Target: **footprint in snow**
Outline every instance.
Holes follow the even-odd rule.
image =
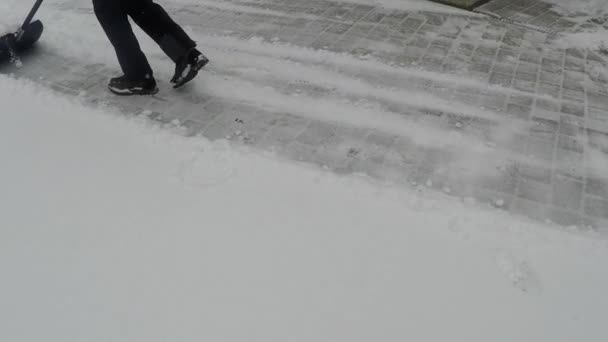
[[[529,263],[524,260],[518,260],[508,253],[502,252],[496,256],[496,262],[501,272],[505,275],[512,285],[523,292],[534,295],[540,295],[542,292],[542,285],[539,277]]]

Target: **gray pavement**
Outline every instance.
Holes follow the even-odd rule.
[[[186,135],[202,135],[210,139],[225,139],[257,149],[274,151],[281,157],[317,165],[344,174],[361,173],[390,184],[436,189],[452,196],[481,201],[501,209],[566,226],[589,227],[608,232],[608,110],[608,82],[605,58],[594,51],[562,48],[554,43],[556,31],[568,28],[568,18],[558,17],[540,1],[535,7],[513,6],[527,1],[511,1],[510,11],[522,18],[536,7],[537,17],[526,19],[529,28],[473,13],[412,12],[330,1],[265,0],[259,1],[203,1],[188,5],[168,5],[171,13],[194,32],[207,35],[202,41],[218,54],[237,59],[217,61],[199,80],[204,85],[173,93],[164,87],[159,96],[131,99],[112,97],[105,90],[106,79],[116,73],[116,66],[79,60],[42,44],[38,52],[25,60],[27,67],[19,70],[3,65],[0,71],[42,83],[60,92],[81,98],[90,105],[110,105],[128,113],[143,114],[163,124],[180,127]],[[91,12],[81,2],[66,2],[54,8],[84,15]],[[267,65],[269,60],[277,65],[276,72],[265,74],[247,68],[247,64]],[[502,0],[481,7],[487,11],[499,11]],[[340,120],[351,110],[359,119]],[[328,77],[315,82],[315,72]],[[426,101],[415,101],[414,97],[428,97]],[[234,48],[224,46],[237,41]],[[546,32],[535,27],[550,27]]]
[[[553,4],[539,0],[493,0],[476,9],[474,11],[499,18],[518,25],[522,25],[528,28],[557,34],[564,32],[578,32],[595,28],[601,26],[608,28],[607,14],[602,14],[595,17],[586,13],[577,12],[571,13],[563,9],[557,9]]]

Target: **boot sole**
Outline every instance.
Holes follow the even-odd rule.
[[[139,89],[140,88],[132,89],[127,89],[123,90],[109,86],[108,87],[109,90],[116,95],[121,96],[127,96],[142,95],[140,96],[149,95],[153,95],[158,93],[160,88],[156,87],[155,89],[151,90]]]

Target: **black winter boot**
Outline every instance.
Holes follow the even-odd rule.
[[[203,67],[209,63],[209,59],[196,49],[192,48],[183,58],[176,63],[175,73],[171,81],[174,88],[178,88],[182,86],[196,77],[198,73]]]
[[[158,88],[155,80],[153,76],[148,75],[143,79],[137,80],[133,80],[123,75],[124,76],[113,78],[111,79],[108,85],[109,90],[115,94],[123,96],[136,95],[152,95],[158,93],[159,89]]]

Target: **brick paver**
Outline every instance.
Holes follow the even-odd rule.
[[[211,85],[176,93],[164,91],[156,97],[129,99],[112,97],[104,91],[106,77],[116,72],[115,66],[85,63],[42,45],[38,54],[26,59],[27,67],[20,70],[4,65],[0,70],[37,81],[64,93],[79,96],[91,104],[109,104],[129,113],[142,113],[166,125],[180,125],[187,135],[202,135],[210,139],[226,139],[255,148],[275,151],[282,157],[315,164],[342,174],[362,173],[389,183],[433,188],[453,196],[475,198],[499,208],[564,225],[590,226],[608,231],[608,172],[604,169],[608,155],[608,84],[605,58],[593,51],[560,48],[554,44],[555,31],[567,27],[568,18],[556,17],[546,5],[524,6],[528,1],[509,1],[508,10],[502,0],[487,3],[482,9],[520,16],[533,15],[524,20],[531,28],[470,13],[409,12],[334,1],[265,0],[261,1],[202,1],[196,4],[168,7],[178,20],[206,38],[200,42],[220,51],[225,48],[218,38],[235,41],[234,54],[253,64],[267,58],[301,73],[292,76],[282,68],[261,76],[244,65],[221,68],[212,64],[203,78]],[[265,92],[259,99],[247,92],[226,94],[215,90],[212,82],[238,86],[253,84],[252,91]],[[57,5],[75,13],[91,13],[79,0]],[[339,119],[350,112],[359,113],[362,121]],[[292,105],[300,97],[316,107]],[[416,101],[400,94],[417,94],[428,101]],[[314,72],[329,76],[315,81]],[[437,131],[427,138],[421,133]],[[377,121],[366,119],[377,114]]]

